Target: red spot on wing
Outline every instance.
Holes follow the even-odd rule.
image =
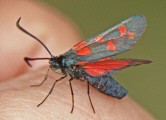
[[[77,55],[87,55],[91,53],[91,50],[87,47],[80,49],[77,53]]]
[[[108,41],[107,45],[107,49],[112,51],[116,50],[116,47],[114,43],[113,44],[113,40],[109,41]]]
[[[119,31],[121,35],[122,36],[126,34],[127,28],[125,25],[123,25],[117,29],[119,30]]]
[[[90,63],[87,61],[82,61],[84,62],[79,62],[75,64],[77,65],[81,65],[86,63]]]
[[[106,57],[101,59],[97,60],[99,61],[103,61],[111,59],[109,58],[111,57]]]
[[[89,75],[93,76],[97,76],[102,75],[105,71],[106,70],[98,69],[85,69],[85,70]]]
[[[103,42],[104,40],[104,38],[100,36],[96,36],[98,37],[95,37],[95,41],[98,42]]]
[[[126,61],[122,60],[106,60],[108,61],[103,61],[91,63],[87,63],[83,65],[83,67],[87,73],[93,76],[97,76],[102,74],[106,71],[111,71],[113,69],[118,69],[123,68],[128,66],[130,64]]]
[[[74,46],[73,45],[73,50],[78,50],[85,46],[86,42],[81,42],[79,43]]]
[[[134,33],[132,32],[128,32],[129,38],[132,39],[134,38]]]

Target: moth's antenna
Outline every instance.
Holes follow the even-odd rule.
[[[42,44],[51,56],[52,58],[53,56],[49,50],[45,45],[43,42],[33,35],[19,25],[19,23],[21,19],[21,17],[20,17],[17,22],[16,24],[18,28],[32,37]]]
[[[27,64],[31,67],[33,66],[29,63],[29,61],[38,60],[47,60],[45,59],[50,60],[52,58],[31,58],[25,57],[24,59]]]

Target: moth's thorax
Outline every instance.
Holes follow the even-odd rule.
[[[60,56],[58,57],[52,56],[49,62],[50,64],[50,68],[55,68],[59,69],[64,68],[66,67],[65,62],[65,57],[64,56]]]

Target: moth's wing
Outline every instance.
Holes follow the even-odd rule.
[[[152,62],[153,61],[148,60],[134,59],[116,59],[114,60],[110,60],[102,61],[98,62],[88,63],[81,64],[82,67],[87,74],[91,76],[109,75],[112,76],[117,72],[122,69],[127,67],[140,65],[143,64],[148,64]]]
[[[137,41],[140,38],[146,27],[146,18],[142,15],[136,15],[131,17],[130,17],[114,26],[99,34],[86,40],[79,43],[74,46],[73,47],[71,50],[64,54],[68,59],[73,60],[72,62],[70,61],[66,61],[70,63],[71,63],[75,64],[79,62],[83,62],[83,63],[87,61],[89,62],[93,62],[101,60],[101,62],[103,58],[112,59],[113,59],[115,55],[125,52],[131,49]]]

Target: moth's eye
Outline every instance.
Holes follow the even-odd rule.
[[[75,69],[76,67],[75,66],[71,66],[71,69]]]

